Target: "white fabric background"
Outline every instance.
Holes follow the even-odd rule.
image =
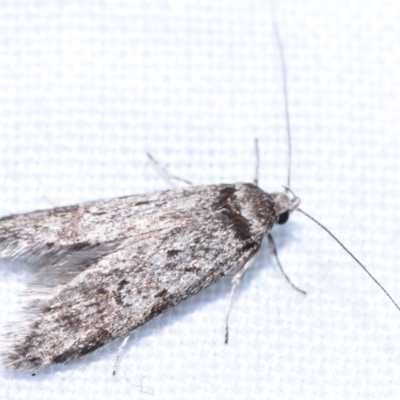
[[[261,160],[260,186],[267,191],[280,190],[285,181],[287,158],[280,61],[271,25],[271,4],[266,1],[26,1],[0,3],[0,215],[24,212],[59,205],[144,192],[177,186],[160,175],[148,162],[144,153],[149,150],[174,173],[198,183],[252,181],[254,174],[253,138],[260,138]],[[230,345],[223,345],[223,318],[230,285],[227,278],[135,332],[125,351],[116,377],[110,376],[118,342],[78,363],[46,369],[35,375],[0,370],[0,399],[148,399],[138,386],[141,382],[153,390],[156,399],[397,399],[400,394],[400,314],[351,258],[312,222],[296,212],[289,223],[275,232],[281,260],[293,281],[309,292],[305,299],[287,285],[265,246],[236,294],[230,321]],[[400,101],[400,3],[396,0],[284,1],[275,5],[287,60],[289,97],[293,137],[293,189],[302,199],[302,207],[328,226],[358,256],[400,303],[399,233]],[[19,296],[29,279],[25,271],[4,265],[0,281],[1,329],[19,307]]]

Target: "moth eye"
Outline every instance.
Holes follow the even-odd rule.
[[[289,211],[284,211],[286,212],[281,213],[278,217],[277,223],[279,224],[283,224],[287,222],[289,218]]]

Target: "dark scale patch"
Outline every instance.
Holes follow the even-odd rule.
[[[44,307],[41,309],[41,312],[45,314],[50,312],[52,311],[52,307],[48,306]]]
[[[227,203],[225,204],[221,207],[221,209],[229,211],[230,213],[234,213],[235,211],[232,206],[231,204]]]
[[[70,358],[74,356],[74,355],[73,351],[67,351],[63,353],[55,356],[53,359],[53,362],[56,363],[64,363],[70,359]]]
[[[163,289],[154,295],[155,298],[159,297],[163,297],[164,295],[168,293],[168,290],[164,288],[165,289]]]
[[[250,239],[251,237],[250,225],[247,219],[240,215],[234,214],[231,216],[232,228],[234,229],[235,233],[235,237],[243,241]]]
[[[214,209],[221,212],[221,220],[225,226],[231,227],[235,232],[235,237],[239,239],[245,241],[251,238],[251,231],[249,221],[240,214],[240,207],[235,195],[236,191],[235,186],[226,186],[220,190],[216,200],[213,204]],[[257,187],[253,185],[249,185],[251,186],[255,188]]]
[[[113,295],[113,297],[116,303],[121,306],[123,303],[122,296],[120,292],[115,292]]]
[[[213,202],[212,206],[214,210],[220,210],[220,209],[228,206],[228,200],[232,197],[236,190],[234,186],[227,186],[220,190],[218,194],[217,195],[217,199]]]
[[[242,251],[245,252],[248,250],[252,249],[257,250],[260,246],[259,244],[253,241],[249,241],[242,247]]]
[[[123,279],[119,282],[118,287],[118,289],[119,291],[123,289],[123,287],[127,285],[128,283],[129,282],[125,279]]]
[[[40,368],[43,362],[43,360],[41,358],[37,357],[29,357],[31,358],[27,358],[26,361],[27,362],[30,364],[31,369],[35,369]]]
[[[74,251],[78,252],[82,250],[92,246],[89,242],[80,242],[82,243],[77,243],[73,245],[69,246],[68,250],[70,251]]]
[[[46,244],[47,249],[48,248],[52,248],[55,244],[54,242],[49,242],[47,243]]]
[[[97,294],[101,295],[105,295],[109,292],[107,290],[102,287],[98,287],[97,292]]]
[[[96,212],[91,212],[92,215],[97,216],[109,214],[108,212],[104,211],[98,211]]]
[[[152,319],[157,316],[165,312],[170,308],[176,303],[176,297],[175,297],[170,294],[166,295],[152,306],[148,315],[146,319],[147,321]]]
[[[150,201],[140,201],[134,204],[136,206],[146,205],[150,204]]]
[[[167,257],[169,257],[167,258],[172,257],[176,255],[181,252],[181,250],[171,249],[173,250],[168,250],[167,253]]]
[[[196,245],[200,243],[202,241],[201,237],[197,236],[193,238],[191,243],[192,245]]]
[[[185,268],[184,266],[184,271],[187,272],[196,274],[200,274],[198,273],[200,272],[202,271],[198,268],[196,267],[190,267],[186,266]]]
[[[170,263],[165,264],[164,267],[167,270],[171,270],[176,269],[177,265],[177,263],[172,262],[168,262]]]
[[[240,215],[235,213],[233,213],[226,209],[224,209],[221,213],[222,218],[221,219],[222,223],[226,226],[230,227],[235,233],[236,238],[242,241],[246,241],[251,239],[251,234],[250,225],[247,219]]]

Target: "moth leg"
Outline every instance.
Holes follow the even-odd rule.
[[[228,302],[226,309],[225,320],[225,344],[228,344],[229,334],[229,330],[228,323],[231,306],[234,293],[242,278],[246,272],[251,266],[255,258],[257,252],[255,251],[253,255],[250,256],[250,257],[243,266],[234,276],[232,280],[232,286]]]
[[[173,180],[176,180],[185,183],[189,185],[192,185],[192,182],[189,181],[179,177],[172,174],[155,159],[153,157],[150,153],[147,153],[147,155],[152,163],[154,164],[157,169],[163,173],[168,177]]]
[[[282,266],[278,257],[277,250],[275,243],[271,234],[267,234],[270,250],[276,261],[281,271],[285,278],[294,289],[305,295],[308,294],[303,290],[299,288],[294,284],[293,284],[288,276],[285,272]]]
[[[256,137],[255,142],[255,151],[256,159],[255,172],[255,176],[254,181],[253,179],[254,184],[258,186],[259,176],[259,149],[258,140]]]
[[[112,375],[115,376],[116,374],[117,366],[119,362],[120,357],[130,337],[130,335],[129,335],[127,336],[126,336],[120,346],[119,346],[115,361],[113,366],[113,370]]]

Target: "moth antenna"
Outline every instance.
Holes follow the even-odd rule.
[[[291,141],[291,134],[289,112],[288,96],[287,87],[287,79],[285,58],[284,53],[282,41],[279,32],[278,26],[274,14],[272,17],[273,27],[277,42],[280,56],[283,85],[284,99],[286,122],[286,126],[288,146],[288,167],[287,184],[287,188],[290,189],[291,171],[292,146]]]
[[[364,265],[348,250],[340,240],[323,225],[318,221],[310,215],[304,211],[298,208],[297,210],[306,216],[324,230],[351,256],[359,265],[379,287],[385,294],[395,306],[400,312],[400,307],[387,291],[378,281]]]

